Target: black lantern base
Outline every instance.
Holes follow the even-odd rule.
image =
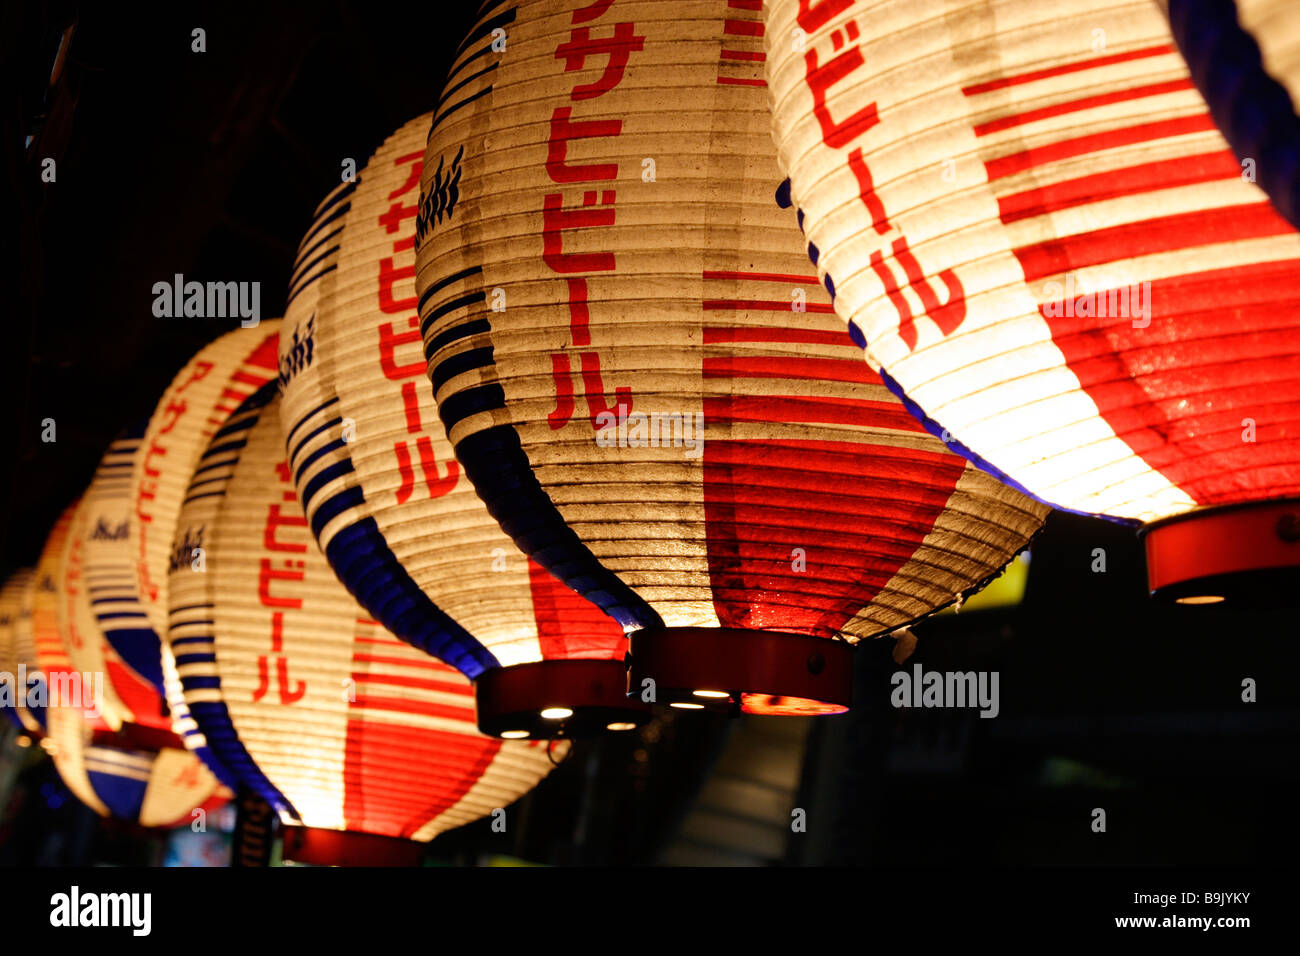
[[[673,628],[641,630],[630,635],[629,695],[642,699],[652,687],[655,702],[683,710],[720,710],[758,714],[795,716],[835,714],[847,711],[851,703],[853,647],[846,642],[783,632],[729,628]]]
[[[1206,605],[1228,602],[1259,607],[1300,607],[1300,498],[1204,509],[1154,523],[1141,530],[1146,552],[1149,589],[1153,597],[1190,605]]]
[[[497,737],[528,739],[585,738],[612,732],[633,730],[650,718],[649,706],[627,696],[626,665],[622,660],[577,660],[541,661],[488,670],[474,682],[480,732]]]
[[[408,840],[366,833],[289,825],[282,827],[283,836],[282,853],[284,861],[324,866],[395,867],[419,866],[424,849],[424,844]]]

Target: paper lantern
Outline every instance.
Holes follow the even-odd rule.
[[[5,682],[0,689],[4,710],[15,723],[28,733],[39,734],[44,732],[46,690],[44,676],[40,671],[36,661],[31,621],[34,574],[30,568],[13,572],[0,591],[0,674]]]
[[[129,523],[132,466],[144,429],[143,423],[118,437],[107,449],[72,518],[57,586],[63,602],[59,612],[69,657],[74,671],[103,675],[99,708],[108,727],[119,729],[124,722],[165,730],[171,725],[157,687],[161,680],[159,644],[144,622],[145,616],[139,602],[130,542]],[[121,652],[109,641],[112,635],[121,646]]]
[[[195,808],[211,809],[229,797],[196,755],[187,752],[171,733],[124,725],[114,734],[102,714],[104,674],[76,669],[71,656],[75,640],[87,642],[94,636],[69,627],[81,616],[71,606],[90,603],[87,590],[76,587],[66,593],[61,587],[70,581],[65,565],[73,550],[70,532],[80,505],[75,501],[57,519],[47,538],[33,578],[31,622],[36,657],[47,684],[46,722],[48,733],[46,745],[62,778],[75,795],[102,816],[114,816],[150,826],[169,826],[192,821]]]
[[[148,423],[132,457],[126,505],[127,541],[104,555],[105,566],[111,565],[114,590],[104,595],[111,613],[100,617],[109,640],[129,670],[148,679],[164,721],[229,784],[233,778],[213,759],[202,736],[184,711],[184,702],[168,647],[159,639],[167,624],[167,574],[176,559],[172,544],[178,513],[192,481],[203,479],[195,474],[196,462],[214,433],[243,400],[276,376],[279,320],[263,320],[255,326],[237,328],[200,350],[173,379]],[[115,497],[106,507],[121,508],[122,502]],[[134,577],[120,575],[128,564]]]
[[[1293,0],[1169,0],[1165,5],[1174,38],[1190,69],[1191,78],[1208,103],[1209,110],[1243,166],[1243,174],[1260,183],[1279,210],[1293,225],[1300,226],[1300,120],[1296,111],[1300,101],[1300,28]]]
[[[49,710],[50,736],[46,744],[61,778],[76,797],[101,816],[119,818],[150,827],[172,827],[191,823],[224,804],[231,795],[194,754],[178,747],[145,748],[123,745],[121,737],[93,733],[76,708],[53,706]]]
[[[1216,129],[1154,4],[1009,2],[971,4],[958,25],[935,2],[797,4],[779,0],[768,5],[768,74],[779,150],[814,260],[869,361],[917,415],[990,471],[1056,507],[1145,524],[1150,590],[1189,602],[1215,601],[1253,579],[1273,594],[1300,564],[1300,363],[1295,355],[1300,316],[1294,280],[1300,263],[1300,238],[1250,181]]]
[[[373,856],[378,845],[408,863],[418,848],[392,841],[420,841],[503,808],[536,785],[553,768],[546,743],[498,740],[475,731],[472,686],[457,670],[400,641],[369,617],[340,583],[312,538],[289,476],[274,385],[250,399],[215,436],[200,465],[178,525],[177,553],[202,547],[206,568],[198,573],[181,561],[172,569],[169,591],[172,608],[169,637],[190,711],[218,756],[288,820],[304,827],[285,836],[286,855],[316,861],[338,852]]]
[[[519,737],[566,737],[633,728],[648,717],[648,706],[625,698],[625,639],[616,624],[520,553],[491,517],[462,473],[439,420],[424,367],[414,290],[414,238],[422,163],[430,116],[409,122],[374,154],[354,186],[337,190],[321,206],[300,251],[281,340],[282,418],[291,472],[317,541],[342,581],[371,615],[400,638],[452,665],[475,682],[480,727],[488,733]]]
[[[493,10],[476,28],[453,67],[424,159],[417,280],[424,345],[440,412],[462,465],[496,518],[526,553],[604,609],[631,633],[630,687],[684,707],[727,707],[762,713],[831,713],[849,704],[851,643],[910,623],[984,583],[1028,542],[1047,510],[989,479],[925,434],[858,358],[810,272],[794,225],[773,199],[778,177],[762,80],[762,22],[755,4],[658,3],[617,6],[571,2],[510,4]],[[504,51],[491,47],[496,28],[508,32]]]
[[[49,533],[36,567],[32,593],[32,634],[37,663],[45,678],[47,689],[47,709],[50,714],[56,707],[78,712],[78,719],[86,722],[91,729],[108,729],[110,725],[104,718],[102,689],[104,682],[104,671],[83,670],[73,664],[69,649],[87,640],[88,636],[69,626],[74,622],[66,617],[65,606],[67,599],[62,589],[67,580],[65,570],[69,547],[69,531],[80,502],[73,502],[59,516]]]

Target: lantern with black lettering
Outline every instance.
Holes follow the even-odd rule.
[[[426,115],[405,125],[372,156],[354,187],[341,187],[323,203],[300,250],[281,342],[282,415],[290,471],[315,537],[340,579],[374,618],[403,640],[449,663],[477,684],[479,726],[488,733],[509,737],[569,737],[634,728],[648,717],[648,705],[625,697],[625,639],[616,624],[522,554],[499,528],[460,469],[437,414],[427,376],[417,313],[414,240],[424,150],[431,117]],[[458,173],[453,163],[433,172],[450,204]]]
[[[1064,4],[1030,1],[973,4],[967,18],[989,34],[975,46],[925,3],[779,0],[768,5],[768,68],[779,151],[816,265],[872,367],[924,422],[991,472],[1054,506],[1144,526],[1150,590],[1190,604],[1236,596],[1294,601],[1289,584],[1300,565],[1300,308],[1294,281],[1300,263],[1300,237],[1243,172],[1194,87],[1159,9],[1109,0]],[[798,32],[805,50],[785,42]]]
[[[341,584],[313,539],[290,479],[274,384],[249,400],[216,435],[200,463],[177,530],[178,555],[204,549],[206,573],[191,574],[182,561],[170,574],[170,638],[189,709],[223,765],[231,768],[294,825],[285,835],[285,857],[310,862],[414,862],[423,843],[442,831],[503,810],[549,772],[553,764],[545,742],[502,741],[476,732],[471,685],[457,670],[402,642],[368,616]]]
[[[928,435],[859,360],[806,263],[796,229],[773,200],[778,178],[762,76],[762,22],[755,5],[560,3],[519,2],[493,7],[456,60],[425,156],[416,281],[426,356],[441,416],[462,466],[505,531],[533,559],[596,603],[630,633],[631,692],[685,708],[718,707],[773,714],[836,713],[849,706],[851,644],[904,626],[986,583],[1031,538],[1048,510],[980,473]],[[510,36],[504,50],[491,48],[490,31],[500,25]]]

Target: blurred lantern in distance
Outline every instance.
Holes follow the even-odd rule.
[[[70,605],[89,603],[88,592],[76,586],[68,593],[62,589],[71,580],[65,568],[74,550],[71,532],[81,505],[76,501],[63,512],[52,527],[35,570],[31,616],[34,648],[48,688],[45,712],[48,735],[45,745],[68,789],[100,815],[117,817],[149,826],[170,826],[192,822],[195,808],[217,806],[230,796],[195,755],[187,752],[170,732],[137,728],[125,723],[112,728],[104,718],[104,674],[76,669],[73,659],[73,639],[84,641],[92,637],[71,626],[78,614],[68,615]]]
[[[416,862],[421,841],[504,808],[533,787],[553,768],[546,742],[502,741],[476,732],[471,684],[455,669],[402,642],[369,617],[337,579],[312,538],[288,473],[274,384],[251,398],[214,437],[182,511],[176,541],[179,555],[200,546],[206,554],[206,572],[193,574],[182,560],[171,572],[169,636],[189,709],[223,766],[229,767],[294,826],[285,832],[285,858],[309,862]]]
[[[440,413],[462,466],[501,525],[530,557],[604,609],[631,634],[629,690],[678,707],[776,714],[838,713],[849,706],[852,643],[909,624],[991,579],[1038,529],[1047,509],[975,470],[926,433],[860,360],[806,262],[795,226],[773,200],[778,178],[762,75],[762,22],[756,4],[522,2],[488,11],[453,67],[424,158],[417,280],[423,342]],[[497,27],[510,35],[503,51],[491,46]]]
[[[32,602],[35,577],[33,569],[21,569],[12,573],[0,590],[0,676],[5,681],[2,689],[4,710],[23,730],[35,736],[45,732],[45,709],[46,689],[44,677],[37,664],[32,633]]]
[[[424,152],[431,117],[427,114],[407,124],[380,147],[351,187],[341,187],[323,202],[299,250],[281,342],[282,419],[290,471],[314,536],[339,578],[371,615],[399,638],[447,662],[476,683],[479,727],[486,733],[517,738],[575,737],[634,728],[648,718],[648,705],[625,698],[625,638],[615,623],[518,551],[492,518],[462,472],[439,420],[426,372],[417,311],[414,244]],[[437,174],[450,198],[457,172],[445,168]]]
[[[1255,601],[1294,601],[1289,584],[1300,565],[1300,297],[1300,238],[1250,180],[1215,127],[1156,6],[1116,2],[971,4],[967,18],[989,37],[974,45],[930,3],[775,0],[766,7],[770,39],[767,65],[777,142],[811,255],[869,362],[930,428],[993,473],[1056,507],[1143,525],[1151,592],[1187,603],[1211,603],[1236,595]]]
[[[1176,43],[1216,123],[1241,163],[1243,177],[1258,184],[1267,192],[1278,211],[1294,225],[1300,227],[1300,63],[1300,25],[1293,0],[1168,0],[1165,8]]]

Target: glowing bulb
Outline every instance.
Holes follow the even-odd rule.
[[[1220,603],[1226,600],[1224,597],[1219,595],[1200,595],[1178,598],[1175,603],[1186,605],[1200,605]]]
[[[730,697],[730,694],[726,692],[710,690],[696,690],[692,692],[694,696],[703,698],[722,699]]]
[[[573,716],[573,710],[566,707],[550,707],[541,710],[540,715],[543,719],[552,720],[561,720]]]
[[[700,710],[704,709],[704,705],[696,703],[682,702],[675,702],[670,704],[670,707],[687,710]]]
[[[636,729],[636,724],[631,722],[613,722],[606,725],[606,729],[610,731],[626,731]]]
[[[529,735],[529,731],[525,730],[509,730],[501,732],[500,737],[507,739],[518,739],[527,738]]]

